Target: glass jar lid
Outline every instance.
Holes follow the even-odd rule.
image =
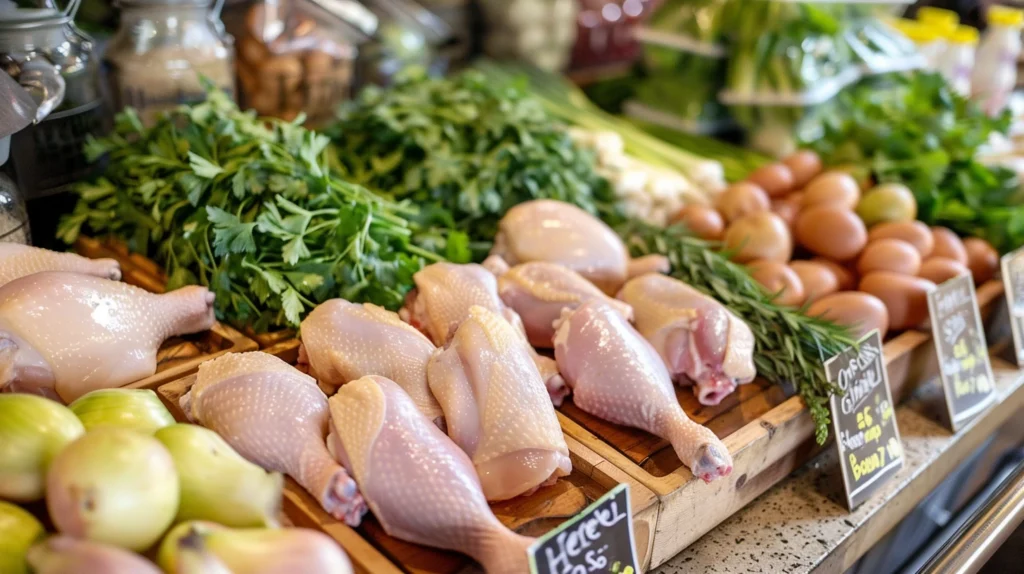
[[[64,12],[53,8],[23,8],[9,0],[0,0],[0,31],[13,29],[18,30],[47,26],[62,25],[72,20],[74,13],[77,9],[79,2],[73,1]]]

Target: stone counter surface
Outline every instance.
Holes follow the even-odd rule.
[[[1000,399],[998,403],[953,435],[942,422],[944,408],[938,379],[922,387],[911,400],[897,408],[897,419],[905,453],[904,468],[869,500],[851,513],[846,510],[838,484],[834,446],[765,493],[654,572],[658,574],[709,573],[765,573],[842,572],[851,566],[935,488],[947,474],[984,442],[986,438],[1024,405],[1024,371],[993,357],[993,368]]]

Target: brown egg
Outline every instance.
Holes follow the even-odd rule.
[[[919,221],[905,221],[883,223],[873,226],[868,235],[869,241],[886,238],[900,239],[914,245],[923,259],[928,258],[932,253],[934,246],[934,240],[930,229],[923,223]]]
[[[867,242],[867,232],[861,220],[850,210],[836,204],[820,204],[803,209],[799,215],[794,229],[797,240],[803,247],[816,254],[841,262],[849,260],[857,256]]]
[[[791,229],[800,211],[800,204],[792,200],[788,196],[784,198],[771,200],[771,211],[784,220]]]
[[[804,302],[813,302],[821,297],[839,291],[839,280],[829,266],[818,262],[810,261],[792,261],[789,265],[790,269],[799,277],[804,288]]]
[[[822,171],[822,162],[819,156],[815,152],[808,150],[801,150],[790,155],[783,160],[783,164],[787,166],[792,174],[794,187],[799,188],[803,187]]]
[[[998,252],[985,240],[978,238],[969,238],[963,241],[968,257],[968,266],[973,276],[975,283],[980,285],[993,277],[1000,264],[1000,260]]]
[[[857,272],[861,275],[865,275],[873,271],[890,271],[906,275],[917,275],[921,265],[921,256],[914,246],[907,242],[899,239],[885,238],[874,241],[870,241],[857,260]]]
[[[804,300],[805,296],[804,287],[798,275],[785,264],[777,261],[762,261],[751,262],[748,267],[752,277],[761,284],[769,294],[776,295],[774,302],[779,305],[792,306],[800,305]]]
[[[807,311],[807,316],[820,317],[851,328],[855,338],[859,338],[877,328],[882,338],[886,335],[889,325],[888,311],[882,300],[870,294],[853,291],[842,291],[824,296],[811,304]]]
[[[855,209],[860,199],[860,189],[855,179],[847,173],[835,171],[830,171],[821,174],[814,178],[804,189],[802,204],[804,208],[820,204],[830,203],[839,204],[851,210]]]
[[[937,285],[955,277],[965,274],[970,273],[969,269],[958,261],[943,257],[933,256],[923,262],[917,275],[922,278],[929,280]]]
[[[713,208],[701,205],[691,204],[682,208],[673,218],[673,222],[681,223],[691,232],[702,239],[716,240],[720,239],[724,231],[725,226],[722,216]]]
[[[859,290],[879,298],[885,305],[888,311],[890,328],[894,330],[902,330],[918,326],[928,317],[927,294],[935,288],[935,284],[925,279],[886,271],[875,271],[862,277],[859,284]]]
[[[794,187],[794,176],[790,170],[786,165],[779,163],[762,166],[748,176],[747,181],[756,184],[761,188],[771,197],[780,197],[792,191]]]
[[[811,261],[822,265],[828,268],[835,276],[838,282],[838,291],[845,291],[854,290],[857,284],[858,278],[855,272],[847,267],[823,257],[813,257]]]
[[[727,222],[735,221],[750,214],[770,210],[770,200],[764,190],[755,184],[748,182],[739,182],[729,187],[718,197],[716,207]]]
[[[724,240],[727,249],[733,252],[732,257],[736,262],[744,263],[760,259],[783,262],[788,262],[792,255],[793,246],[791,234],[783,219],[773,213],[765,211],[749,215],[730,224],[725,233]]]
[[[934,246],[931,256],[943,257],[955,260],[966,266],[968,263],[968,257],[966,249],[963,242],[954,232],[947,228],[935,226],[931,228],[933,238]]]

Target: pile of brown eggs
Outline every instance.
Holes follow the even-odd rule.
[[[963,241],[946,227],[931,227],[916,220],[917,208],[912,192],[901,184],[887,183],[872,187],[860,183],[849,173],[839,170],[823,171],[820,159],[812,152],[800,151],[780,162],[757,169],[746,181],[733,184],[718,197],[714,208],[689,204],[674,216],[698,236],[722,241],[732,260],[748,265],[753,277],[782,305],[805,306],[807,313],[854,327],[859,335],[877,328],[883,333],[917,327],[927,318],[927,293],[944,281],[962,274],[972,274],[976,284],[992,278],[999,263],[998,252],[982,239],[972,238]]]

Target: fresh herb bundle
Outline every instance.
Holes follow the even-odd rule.
[[[954,92],[939,74],[921,72],[884,78],[880,83],[866,83],[840,96],[836,113],[825,116],[822,135],[804,143],[820,154],[828,165],[844,164],[857,166],[869,172],[879,182],[901,182],[912,190],[918,202],[918,219],[932,225],[947,226],[962,235],[982,237],[1004,252],[1024,244],[1024,201],[1017,178],[1011,170],[983,165],[975,159],[977,151],[993,132],[1006,132],[1009,125],[1009,114],[990,119],[970,101]]]
[[[461,262],[484,257],[495,235],[499,219],[512,206],[536,198],[550,198],[569,202],[596,214],[598,205],[613,198],[607,182],[595,173],[593,153],[575,146],[563,125],[547,114],[542,104],[525,92],[525,84],[498,84],[473,70],[445,79],[429,78],[420,71],[412,71],[388,89],[369,88],[340,110],[338,121],[327,130],[336,145],[335,167],[349,179],[391,198],[411,201],[420,207],[420,223],[425,227],[456,231],[455,237],[468,237],[472,253],[448,248],[448,257]]]
[[[416,213],[410,206],[391,203],[358,186],[338,179],[327,171],[325,157],[328,138],[300,127],[301,118],[292,123],[257,118],[251,113],[242,113],[223,93],[211,91],[206,102],[166,114],[153,128],[144,128],[132,110],[119,114],[114,132],[106,139],[90,141],[87,150],[92,160],[108,154],[109,164],[100,179],[77,186],[80,199],[75,211],[63,220],[59,233],[64,242],[73,243],[84,225],[93,233],[114,235],[127,241],[131,250],[151,256],[167,267],[169,289],[197,282],[214,290],[218,318],[263,331],[270,327],[297,326],[306,311],[322,301],[336,296],[398,308],[412,283],[412,275],[427,261],[441,258],[410,243],[413,230],[406,218]]]
[[[805,315],[798,309],[776,305],[744,267],[732,262],[716,250],[718,245],[688,236],[682,227],[659,228],[638,222],[629,222],[618,225],[618,231],[628,244],[635,257],[655,253],[668,255],[672,268],[670,274],[721,302],[745,321],[755,336],[754,359],[758,375],[775,384],[792,383],[808,407],[815,424],[816,441],[823,445],[829,434],[830,422],[829,397],[841,391],[826,379],[823,362],[854,343],[847,330],[833,323]]]

